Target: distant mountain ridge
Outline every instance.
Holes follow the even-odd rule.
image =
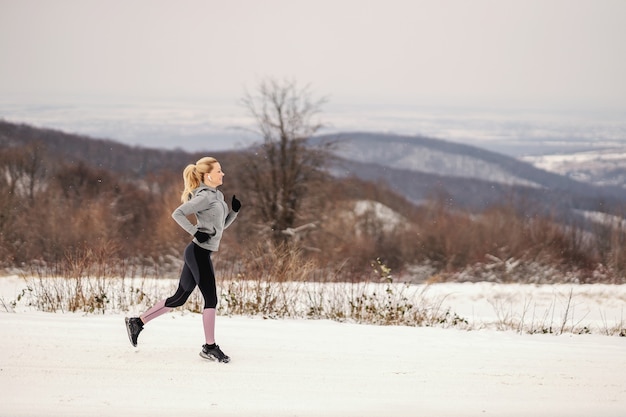
[[[514,172],[526,167],[517,163],[515,159],[479,148],[420,136],[402,136],[398,135],[355,132],[336,134],[337,146],[336,153],[343,158],[357,162],[378,164],[398,169],[439,175],[486,180],[511,185],[542,186]]]
[[[335,154],[341,158],[332,168],[335,175],[347,176],[352,175],[371,181],[385,181],[396,191],[404,194],[409,199],[417,203],[434,196],[447,196],[455,206],[473,209],[483,209],[491,205],[508,201],[515,204],[540,205],[546,210],[582,210],[605,211],[623,204],[626,200],[626,191],[619,187],[599,187],[537,168],[531,164],[511,157],[472,146],[419,136],[407,136],[383,133],[359,132],[347,132],[316,137],[314,142],[335,142]]]
[[[160,169],[172,169],[178,171],[183,165],[198,160],[193,158],[198,155],[178,150],[164,150],[130,146],[113,140],[93,138],[87,136],[67,133],[52,129],[43,129],[24,124],[12,123],[0,120],[0,147],[25,145],[40,142],[44,143],[48,154],[54,158],[68,162],[84,162],[94,167],[111,170],[116,172],[141,176]]]
[[[509,203],[531,214],[536,211],[549,212],[558,216],[574,216],[580,211],[593,211],[610,212],[626,203],[626,191],[620,187],[600,187],[573,180],[565,176],[545,171],[517,159],[473,146],[425,137],[356,132],[345,132],[336,134],[319,136],[311,139],[312,145],[328,141],[336,142],[334,152],[337,158],[330,167],[330,172],[337,177],[353,176],[368,181],[386,183],[392,189],[417,204],[432,198],[442,199],[452,208],[482,210],[492,205]],[[182,167],[204,155],[176,150],[165,150],[128,146],[109,139],[97,139],[19,124],[0,121],[0,146],[14,146],[43,141],[49,154],[69,162],[82,161],[92,166],[140,176],[163,169],[179,172]],[[232,151],[214,154],[219,158],[236,154],[242,151]]]

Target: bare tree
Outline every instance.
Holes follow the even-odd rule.
[[[246,93],[242,102],[256,122],[256,131],[262,136],[262,143],[254,147],[252,152],[246,155],[243,170],[242,182],[250,194],[251,202],[257,210],[262,223],[271,229],[273,244],[279,244],[293,239],[294,230],[308,230],[312,227],[295,226],[301,220],[303,208],[312,188],[323,176],[324,168],[329,156],[327,145],[311,146],[309,139],[323,126],[317,119],[321,106],[326,100],[313,98],[308,87],[300,88],[294,81],[280,81],[271,78],[261,81],[255,94]]]

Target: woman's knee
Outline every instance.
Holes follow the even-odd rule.
[[[213,298],[205,299],[204,301],[204,308],[217,308],[217,297]]]
[[[181,306],[186,302],[190,295],[191,295],[192,291],[181,291],[183,292],[178,292],[171,297],[167,298],[165,304],[166,308],[167,307],[173,308]]]

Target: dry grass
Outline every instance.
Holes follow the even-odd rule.
[[[524,300],[523,313],[514,312],[515,300],[495,299],[491,304],[497,319],[492,323],[475,323],[445,307],[446,297],[429,294],[430,285],[416,285],[394,281],[391,271],[379,258],[371,263],[373,280],[350,282],[338,282],[333,278],[327,281],[302,279],[314,275],[314,265],[308,262],[300,262],[297,254],[272,254],[271,259],[281,259],[282,263],[264,273],[266,267],[258,257],[252,255],[248,261],[230,269],[228,274],[219,280],[219,313],[223,315],[245,315],[276,319],[291,318],[326,319],[367,324],[442,327],[469,330],[491,327],[501,330],[522,333],[578,334],[594,332],[609,335],[626,335],[624,320],[612,323],[605,319],[602,326],[596,329],[582,323],[583,319],[574,315],[573,292],[555,299],[550,308],[539,310],[533,306],[531,299]],[[146,277],[126,277],[113,274],[118,269],[89,265],[86,257],[74,263],[67,263],[73,266],[65,276],[23,275],[27,286],[10,305],[12,310],[18,304],[30,306],[38,310],[52,312],[76,312],[95,313],[141,311],[173,293],[178,282],[173,279],[157,279]],[[204,303],[199,291],[195,291],[182,309],[199,313]],[[248,267],[257,274],[248,279]],[[286,279],[289,274],[301,278],[297,280]]]

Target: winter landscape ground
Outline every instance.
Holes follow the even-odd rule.
[[[326,320],[284,319],[268,320],[255,316],[223,316],[218,319],[218,343],[233,358],[230,364],[211,363],[197,356],[203,341],[201,315],[179,309],[150,323],[142,333],[137,349],[130,346],[123,324],[124,312],[97,314],[41,312],[15,301],[25,282],[16,276],[0,278],[1,311],[0,316],[0,393],[0,416],[323,416],[626,416],[626,337],[602,335],[603,329],[623,325],[626,286],[522,286],[479,283],[432,285],[433,296],[446,295],[445,302],[471,321],[474,329],[368,325]],[[536,334],[496,329],[505,312],[518,316],[531,299],[537,315],[543,307],[553,310],[555,324],[561,321],[567,298],[577,307],[569,313],[573,321],[593,329],[593,334]]]

